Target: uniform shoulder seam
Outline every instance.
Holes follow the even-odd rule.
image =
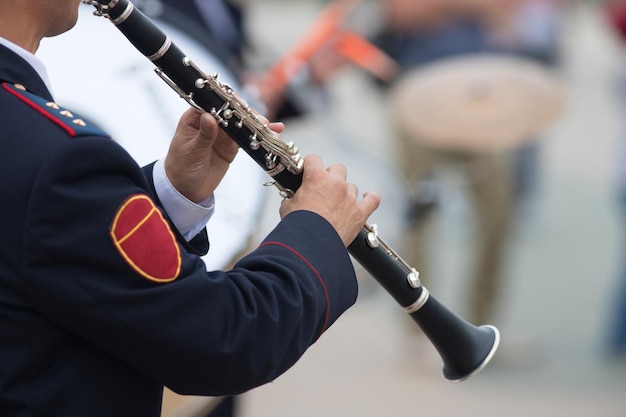
[[[110,137],[106,133],[94,126],[89,125],[82,119],[76,116],[68,110],[63,108],[54,102],[45,99],[27,91],[25,87],[19,84],[6,83],[2,83],[2,88],[28,106],[46,118],[65,131],[69,136],[73,137],[84,136],[88,135]]]

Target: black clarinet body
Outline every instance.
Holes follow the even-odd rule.
[[[293,143],[285,143],[231,87],[220,82],[217,75],[206,74],[199,68],[146,16],[128,0],[82,0],[96,8],[95,14],[108,18],[138,50],[152,62],[158,75],[185,100],[199,111],[211,113],[217,120],[220,126],[273,180],[272,184],[278,188],[281,196],[289,199],[302,183],[302,159]],[[490,361],[499,343],[499,332],[495,327],[488,325],[477,327],[454,314],[432,296],[420,282],[418,272],[406,262],[378,236],[377,226],[366,224],[348,249],[350,253],[417,323],[443,358],[443,376],[450,381],[462,381],[477,373]]]

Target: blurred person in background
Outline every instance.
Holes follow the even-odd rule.
[[[616,162],[616,189],[617,201],[620,209],[622,220],[626,227],[626,119],[623,115],[626,115],[626,0],[613,0],[605,3],[606,22],[617,38],[623,49],[617,81],[617,97],[621,115],[620,137],[618,141],[618,158]],[[622,256],[617,288],[610,312],[608,350],[611,356],[626,358],[626,256]],[[622,238],[626,237],[626,233],[622,233]]]
[[[488,4],[487,15],[493,42],[501,47],[505,51],[530,59],[554,71],[560,65],[561,41],[564,9],[570,0],[483,0],[486,2],[493,1],[493,5]],[[532,213],[533,197],[538,188],[541,169],[540,158],[541,141],[537,138],[524,141],[512,156],[515,165],[514,186],[514,193],[516,214],[522,216]]]
[[[245,12],[244,5],[236,0],[159,0],[173,11],[181,13],[190,21],[205,29],[207,33],[207,42],[211,48],[212,52],[236,71],[243,66],[243,58],[245,49],[249,42],[244,24]]]
[[[398,160],[406,177],[415,188],[414,198],[410,203],[406,240],[407,261],[418,269],[426,283],[433,278],[430,267],[432,256],[427,250],[433,233],[430,211],[439,204],[437,195],[441,188],[436,172],[442,169],[451,169],[461,173],[476,221],[472,228],[477,240],[470,250],[474,250],[472,273],[469,279],[468,302],[469,306],[468,319],[471,323],[482,324],[494,321],[497,301],[502,285],[502,277],[511,220],[512,184],[512,163],[510,152],[470,152],[463,150],[440,149],[425,145],[408,131],[398,131]],[[499,52],[499,46],[492,41],[488,25],[485,20],[486,1],[456,0],[379,0],[384,18],[384,26],[374,39],[374,43],[398,62],[400,77],[424,65],[455,56]]]

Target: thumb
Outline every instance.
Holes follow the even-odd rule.
[[[217,123],[213,117],[208,113],[205,112],[201,113],[197,110],[193,108],[188,108],[182,115],[179,121],[176,131],[176,136],[181,138],[185,141],[196,140],[202,141],[207,140],[209,141],[214,140],[217,135],[218,130]]]
[[[207,141],[211,142],[215,141],[217,137],[219,132],[219,128],[216,119],[208,113],[206,112],[200,114],[197,123],[197,132],[196,137],[198,141]]]

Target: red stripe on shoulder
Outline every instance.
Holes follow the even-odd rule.
[[[266,242],[259,246],[261,247],[271,245],[279,246],[288,250],[294,254],[298,257],[314,272],[322,286],[325,295],[326,303],[326,307],[324,324],[322,328],[322,334],[326,329],[328,324],[330,305],[328,290],[326,285],[320,274],[312,264],[302,255],[297,251],[291,247],[280,242]],[[322,335],[320,334],[318,337]]]
[[[70,136],[75,137],[77,133],[71,128],[59,119],[55,117],[46,110],[42,108],[36,103],[31,100],[27,97],[19,93],[8,85],[7,83],[3,83],[2,85],[5,90],[22,101],[41,114],[66,131]]]

